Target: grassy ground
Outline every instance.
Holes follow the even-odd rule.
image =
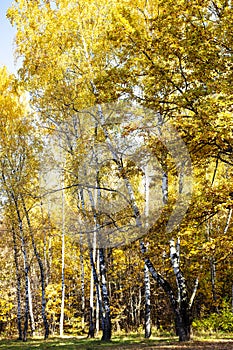
[[[120,336],[118,337],[114,337],[112,341],[108,343],[104,343],[99,340],[92,340],[81,338],[68,337],[64,338],[51,338],[45,341],[41,339],[28,339],[28,341],[23,343],[16,340],[0,340],[0,349],[15,350],[28,349],[39,349],[46,350],[44,349],[63,350],[136,350],[140,349],[147,350],[170,350],[168,349],[182,350],[233,350],[233,338],[227,337],[221,339],[211,338],[197,338],[187,343],[179,343],[175,337],[162,338],[154,337],[148,340],[146,340],[139,336],[130,336],[126,337]]]

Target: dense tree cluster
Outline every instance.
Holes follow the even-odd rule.
[[[214,312],[219,313],[224,305],[233,303],[233,240],[232,219],[233,197],[233,130],[231,81],[233,77],[232,41],[233,10],[231,1],[218,0],[150,0],[146,1],[84,0],[33,1],[15,0],[7,14],[12,24],[16,26],[16,53],[22,63],[18,78],[8,74],[5,68],[1,68],[0,83],[0,122],[1,256],[0,333],[11,334],[18,332],[19,338],[26,341],[28,333],[43,333],[46,339],[50,333],[87,334],[90,338],[102,330],[102,340],[110,340],[113,332],[145,329],[145,337],[150,337],[152,328],[174,330],[181,341],[190,339],[190,329],[194,318],[201,319]]]

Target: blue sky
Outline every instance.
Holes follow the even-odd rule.
[[[9,72],[16,73],[16,70],[14,62],[13,45],[13,41],[15,33],[15,31],[6,17],[6,11],[8,7],[10,7],[12,0],[0,0],[0,65],[6,65],[9,71]]]

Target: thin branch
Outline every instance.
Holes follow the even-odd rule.
[[[226,235],[227,232],[230,224],[231,216],[232,218],[232,213],[233,209],[231,208],[230,207],[227,218],[226,223],[223,234]]]
[[[194,288],[192,294],[190,298],[189,305],[189,309],[191,309],[193,304],[194,298],[195,298],[199,283],[199,277],[197,277],[195,281]]]
[[[215,167],[212,180],[212,186],[213,184],[216,176],[219,160],[219,156],[217,156]]]

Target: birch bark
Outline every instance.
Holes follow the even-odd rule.
[[[24,211],[26,218],[29,231],[34,252],[40,270],[41,284],[41,313],[44,326],[44,338],[47,339],[49,335],[49,327],[46,314],[46,305],[45,284],[45,275],[43,262],[39,252],[37,248],[33,233],[33,229],[32,228],[28,210],[25,203],[23,196],[21,196],[21,199],[23,206]]]
[[[23,337],[22,332],[22,327],[21,316],[22,318],[21,311],[21,281],[19,265],[18,256],[18,251],[16,239],[16,234],[14,226],[12,226],[13,241],[14,251],[14,259],[16,271],[17,287],[17,321],[18,335],[18,339],[21,340],[22,340]]]
[[[145,296],[145,338],[150,338],[151,334],[151,305],[150,301],[151,297],[150,282],[150,277],[149,270],[146,264],[144,266],[144,276]],[[150,182],[148,169],[148,165],[146,165],[145,170],[145,217],[147,221],[148,219],[149,215],[149,211],[150,191],[150,186],[149,188]],[[148,225],[147,222],[146,225]]]

